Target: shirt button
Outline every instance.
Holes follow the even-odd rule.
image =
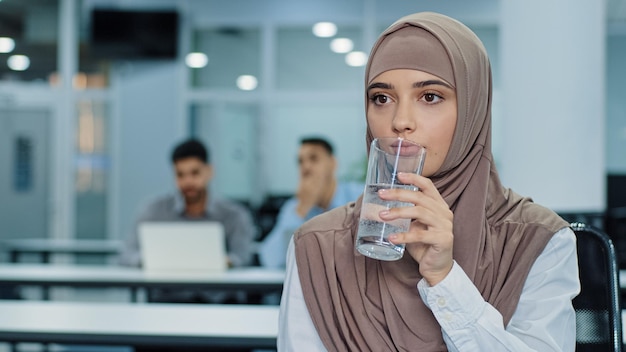
[[[443,297],[439,297],[437,300],[437,302],[438,306],[443,307],[446,305],[446,299]]]
[[[451,313],[450,312],[446,312],[444,315],[444,319],[449,322],[451,321],[453,317]]]

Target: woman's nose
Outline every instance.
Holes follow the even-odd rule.
[[[416,127],[416,119],[415,112],[413,108],[410,103],[402,103],[399,104],[392,122],[392,127],[395,133],[401,134],[414,131]]]

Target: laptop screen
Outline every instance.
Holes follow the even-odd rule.
[[[218,222],[144,222],[139,225],[139,236],[143,269],[148,272],[179,273],[191,273],[224,271],[227,267],[227,258],[223,225]]]

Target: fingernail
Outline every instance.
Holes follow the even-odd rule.
[[[378,194],[381,195],[386,194],[388,190],[386,189],[380,189],[379,191],[378,189]]]
[[[391,213],[387,210],[383,210],[385,211],[381,211],[379,214],[381,217],[385,217],[389,215]]]
[[[396,240],[398,236],[394,234],[391,235],[387,238],[392,241]]]

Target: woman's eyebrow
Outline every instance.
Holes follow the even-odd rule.
[[[454,87],[443,81],[439,80],[425,80],[427,81],[422,81],[413,83],[413,88],[420,88],[431,85],[441,85],[450,89],[454,90]]]
[[[381,88],[379,89],[393,89],[393,85],[385,83],[379,82],[375,82],[371,84],[370,84],[367,89],[368,93],[371,89]]]
[[[454,90],[454,87],[443,81],[439,80],[428,80],[424,81],[421,81],[413,83],[412,88],[422,88],[426,86],[433,85],[440,85],[450,89]],[[367,91],[378,88],[379,89],[394,89],[394,86],[390,84],[381,82],[374,82],[368,86]]]

